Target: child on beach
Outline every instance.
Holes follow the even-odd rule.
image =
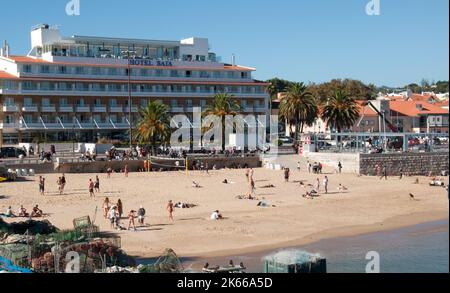
[[[139,225],[144,226],[144,223],[146,211],[143,207],[142,205],[141,205],[138,211],[138,221]]]
[[[90,180],[89,178],[89,183],[88,187],[89,189],[90,197],[95,197],[94,188],[94,183],[91,178]]]

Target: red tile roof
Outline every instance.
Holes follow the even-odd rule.
[[[16,79],[19,77],[10,74],[4,71],[1,71],[0,69],[0,79]]]
[[[426,102],[404,101],[390,101],[390,110],[397,112],[406,116],[416,117],[420,115],[437,114],[449,114],[448,110],[431,104]],[[422,109],[420,109],[419,105],[422,105]]]

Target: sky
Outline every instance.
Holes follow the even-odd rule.
[[[323,82],[335,78],[352,78],[377,85],[402,86],[425,79],[436,81],[449,79],[449,0],[219,0],[171,0],[167,1],[141,0],[74,0],[80,2],[80,16],[67,16],[65,7],[69,0],[16,0],[3,2],[0,6],[0,40],[9,40],[13,55],[27,54],[30,48],[30,28],[39,23],[59,25],[64,36],[80,35],[171,40],[178,40],[192,36],[209,38],[211,49],[226,62],[231,62],[231,57],[234,53],[238,64],[257,68],[254,78],[264,80],[277,77],[295,81],[312,82]],[[380,1],[379,15],[368,16],[365,6],[371,1]]]

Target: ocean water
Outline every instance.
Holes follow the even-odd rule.
[[[380,257],[380,273],[449,273],[449,220],[421,224],[405,228],[356,236],[330,239],[299,247],[288,247],[282,249],[299,249],[314,253],[319,253],[327,259],[327,269],[329,273],[365,273],[368,262],[365,255],[370,251],[376,251]],[[260,273],[263,269],[262,257],[280,250],[244,255],[235,255],[217,258],[188,260],[183,262],[184,268],[201,268],[207,261],[212,265],[227,265],[230,259],[236,264],[243,262],[247,268],[247,272]]]

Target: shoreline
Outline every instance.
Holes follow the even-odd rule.
[[[412,227],[417,225],[441,221],[449,220],[449,214],[443,211],[429,211],[391,217],[381,222],[365,225],[344,226],[339,228],[327,229],[300,238],[287,241],[270,244],[247,247],[240,249],[221,250],[213,251],[207,251],[202,253],[178,255],[181,258],[196,258],[200,259],[207,258],[217,258],[230,256],[238,254],[242,255],[263,253],[269,251],[282,249],[299,246],[309,245],[321,241],[331,239],[365,235],[380,232],[386,232],[404,228]],[[137,260],[141,259],[158,257],[161,255],[153,254],[149,254],[140,256],[136,256],[130,252]]]

